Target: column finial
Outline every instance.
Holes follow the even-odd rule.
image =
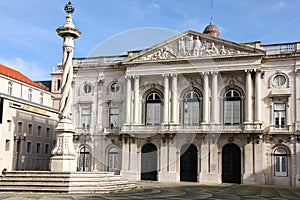
[[[72,14],[75,10],[75,8],[71,2],[70,1],[65,5],[64,9],[67,14]]]

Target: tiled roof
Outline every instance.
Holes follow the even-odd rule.
[[[9,77],[22,82],[33,86],[44,90],[47,90],[47,88],[43,87],[40,85],[34,82],[24,75],[18,71],[10,68],[1,64],[0,65],[0,74],[4,75],[5,76]]]

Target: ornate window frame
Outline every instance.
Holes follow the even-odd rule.
[[[289,76],[285,73],[280,71],[277,71],[276,73],[271,76],[270,75],[269,82],[269,88],[290,88],[290,80]],[[286,80],[284,84],[280,85],[276,85],[274,82],[275,78],[279,76],[283,76],[285,79]]]

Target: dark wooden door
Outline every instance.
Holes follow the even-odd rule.
[[[222,152],[222,182],[225,183],[236,183],[240,184],[241,182],[241,154],[240,149],[237,145],[233,144],[228,144],[224,146]]]
[[[155,145],[153,144],[147,144],[142,148],[141,161],[141,180],[152,180],[156,181],[157,179],[157,149]]]
[[[196,147],[192,144],[186,144],[181,148],[180,167],[180,181],[186,181],[193,182],[197,182],[198,161],[198,152]]]

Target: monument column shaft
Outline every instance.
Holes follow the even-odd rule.
[[[52,152],[51,163],[51,171],[66,172],[72,172],[76,171],[77,167],[76,157],[76,153],[74,148],[73,137],[75,130],[72,119],[72,105],[73,91],[72,87],[73,75],[73,66],[72,62],[74,50],[74,40],[80,36],[81,32],[73,25],[72,21],[71,10],[66,17],[66,21],[63,27],[59,27],[56,31],[57,31],[58,35],[64,39],[63,46],[63,50],[62,65],[63,73],[61,79],[61,97],[59,107],[59,120],[57,126],[55,130],[56,136],[56,145]]]

